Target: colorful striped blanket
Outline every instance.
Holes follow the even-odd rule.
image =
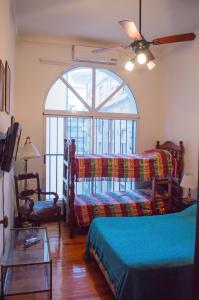
[[[164,178],[172,175],[174,166],[172,156],[168,151],[164,150],[154,150],[156,151],[144,154],[115,155],[111,154],[93,155],[77,155],[75,159],[75,172],[76,180],[78,180],[90,178],[94,178],[102,180],[104,179],[113,178],[117,179],[120,178],[134,178],[138,180],[149,180],[153,177],[160,178]]]
[[[107,217],[136,216],[152,215],[154,211],[152,199],[152,193],[150,189],[135,189],[137,190],[122,191],[116,192],[96,193],[92,194],[76,195],[74,205],[75,213],[77,222],[80,227],[84,227],[89,225],[95,217]],[[165,201],[163,198],[165,192],[161,191],[156,193],[155,207],[156,205],[155,212],[158,214],[163,214],[167,212],[167,209]]]

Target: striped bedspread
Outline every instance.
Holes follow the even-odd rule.
[[[99,155],[77,155],[75,159],[75,172],[76,180],[79,180],[89,178],[94,178],[102,180],[104,179],[113,178],[117,179],[120,178],[134,178],[138,180],[149,180],[153,177],[160,178],[164,178],[172,175],[174,166],[172,156],[168,151],[164,150],[154,150],[156,151],[144,154],[120,155],[105,154]]]
[[[90,194],[76,195],[74,206],[76,218],[77,222],[80,227],[84,227],[90,225],[91,221],[96,217],[107,217],[136,216],[143,216],[152,215],[153,213],[152,193],[150,189],[139,189],[133,190],[116,192],[98,193]],[[163,192],[156,192],[156,210],[155,208],[157,214],[164,214],[167,210],[165,202],[163,198]]]

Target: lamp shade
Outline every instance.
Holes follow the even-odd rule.
[[[180,186],[184,188],[188,188],[192,189],[196,188],[197,184],[196,185],[196,180],[193,174],[187,173],[186,172],[183,176],[182,180],[180,184]]]
[[[23,148],[20,158],[26,160],[40,157],[40,154],[36,146],[31,142],[29,137],[25,139],[27,140],[26,141],[23,147]]]

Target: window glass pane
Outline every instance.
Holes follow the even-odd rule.
[[[47,150],[48,152],[46,153],[50,154],[54,154],[57,153],[57,139],[58,131],[57,124],[58,118],[56,117],[50,117],[49,120],[49,146]]]
[[[57,175],[56,170],[57,172],[56,165],[56,158],[55,156],[51,156],[50,159],[50,183],[51,191],[56,191],[56,183]]]
[[[136,121],[130,120],[96,119],[93,121],[95,122],[94,129],[95,127],[94,136],[95,141],[94,146],[94,153],[98,154],[105,153],[113,153],[117,154],[128,153],[130,154],[135,152],[135,138],[136,140],[135,131]]]
[[[75,139],[76,143],[76,152],[79,154],[87,154],[92,153],[92,119],[90,118],[85,118],[77,117],[79,118],[68,117],[70,118],[65,118],[64,133],[65,131],[65,138]]]
[[[88,154],[92,152],[92,118],[82,118],[64,117],[66,118],[58,117],[46,117],[46,136],[47,140],[46,145],[46,191],[56,191],[62,198],[63,182],[63,157],[64,149],[63,145],[64,141],[64,138],[74,138],[76,141],[76,152],[80,154]],[[90,190],[90,185],[84,185],[79,184],[77,188],[81,187],[85,191]]]
[[[45,106],[45,109],[50,110],[65,110],[66,108],[66,87],[60,79],[58,79],[53,85],[48,94]]]
[[[64,118],[60,117],[58,119],[58,126],[57,141],[57,153],[64,153]]]
[[[46,163],[45,165],[46,169],[46,191],[50,191],[51,190],[50,181],[50,156],[46,155],[45,161]]]
[[[137,112],[136,104],[132,94],[130,90],[127,86],[124,86],[103,106],[101,107],[100,111],[102,112],[106,112],[125,113],[131,113],[136,114]]]
[[[45,109],[50,110],[60,110],[79,111],[88,111],[87,109],[81,101],[76,97],[71,90],[67,88],[65,84],[59,79],[54,84],[50,90],[48,94],[46,102]]]
[[[64,78],[75,90],[83,99],[89,106],[92,106],[92,69],[88,68],[77,68],[71,71],[70,71],[63,76]]]
[[[50,119],[48,116],[46,119],[46,153],[49,153],[50,141]]]
[[[100,102],[101,103],[117,89],[122,82],[121,77],[120,79],[117,75],[110,71],[105,69],[96,69],[96,90],[95,92],[96,96],[95,103],[95,107],[99,106]]]
[[[61,155],[60,154],[57,158],[57,179],[56,177],[57,183],[57,189],[56,191],[60,197],[60,198],[62,197],[63,189],[63,156]]]
[[[73,93],[70,89],[67,89],[67,101],[66,108],[67,110],[72,112],[75,111],[88,111],[88,110],[84,105]]]

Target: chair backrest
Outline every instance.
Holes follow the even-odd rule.
[[[36,191],[38,200],[41,200],[41,196],[40,192],[41,192],[40,186],[39,175],[38,173],[28,173],[26,174],[21,174],[17,176],[14,176],[15,182],[16,199],[17,209],[19,209],[20,204],[20,200],[21,200],[25,197],[33,196],[35,193]],[[28,182],[30,181],[34,180],[36,184],[36,188],[34,189],[29,188]],[[21,188],[21,185],[23,185],[23,188]]]

